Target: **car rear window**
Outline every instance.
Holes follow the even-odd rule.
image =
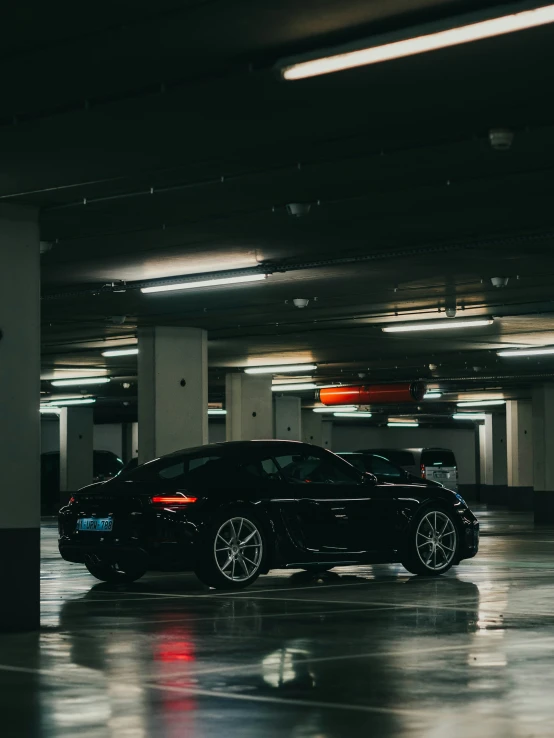
[[[422,452],[421,461],[421,465],[425,467],[456,467],[456,460],[452,451],[447,449],[424,449]]]

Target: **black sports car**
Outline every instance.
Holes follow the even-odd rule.
[[[425,478],[417,477],[381,455],[369,452],[336,452],[336,454],[347,461],[362,472],[368,472],[374,474],[380,483],[408,484],[416,484],[425,486],[444,487],[440,483]]]
[[[358,564],[399,562],[415,574],[437,575],[477,553],[480,526],[462,497],[442,487],[379,484],[373,475],[362,473],[327,449],[294,441],[248,441],[215,444],[181,451],[147,463],[109,481],[88,486],[77,493],[59,513],[59,548],[63,559],[84,564],[99,579],[112,582],[137,580],[148,570],[193,570],[204,583],[217,588],[242,588],[273,568],[321,570]]]

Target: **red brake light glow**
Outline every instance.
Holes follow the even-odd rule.
[[[74,496],[72,496],[69,500],[68,504],[73,504],[76,500]]]
[[[422,462],[421,467],[421,478],[425,479],[426,477],[425,465]]]
[[[195,497],[191,497],[179,495],[169,495],[165,496],[152,496],[152,503],[158,505],[166,505],[171,506],[188,504],[195,503],[198,499]]]

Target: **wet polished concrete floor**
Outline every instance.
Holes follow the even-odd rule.
[[[240,594],[214,593],[201,586],[192,575],[153,574],[136,583],[115,589],[96,583],[83,567],[63,562],[57,554],[55,524],[47,521],[43,527],[42,631],[35,635],[0,635],[0,737],[154,738],[273,738],[339,738],[349,736],[456,738],[474,736],[526,738],[554,735],[554,530],[533,529],[529,515],[477,510],[483,529],[480,554],[435,581],[409,576],[399,565],[343,569],[317,580],[302,573],[274,572]]]

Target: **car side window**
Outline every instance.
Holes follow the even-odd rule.
[[[184,475],[185,463],[182,461],[175,464],[166,467],[160,470],[158,474],[161,479],[172,480]]]
[[[383,458],[377,456],[373,456],[371,465],[372,467],[372,472],[380,479],[384,481],[397,482],[405,478],[405,476],[402,471]]]
[[[311,483],[326,484],[348,484],[355,485],[360,483],[360,479],[357,473],[346,464],[342,463],[331,454],[321,456],[308,453],[302,453],[291,455],[282,455],[274,458],[286,481],[293,484],[307,484]]]

